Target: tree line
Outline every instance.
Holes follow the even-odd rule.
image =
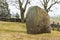
[[[32,0],[15,0],[15,1],[13,1],[12,0],[10,2],[13,5],[19,5],[15,7],[18,8],[20,10],[20,13],[21,15],[20,15],[21,16],[21,22],[24,22],[24,15],[28,6],[27,6],[28,4],[31,5],[31,2]],[[59,0],[38,0],[42,5],[44,10],[48,13],[51,11],[54,11],[50,9],[56,4],[60,4],[60,1]],[[8,11],[8,15],[11,16],[11,14],[10,15],[9,4],[5,1],[5,3],[4,3],[0,1],[0,3],[4,4],[3,7],[6,6],[6,10]],[[19,18],[19,14],[18,13],[16,14],[16,18]],[[5,12],[0,15],[6,15],[4,14]],[[49,3],[51,4],[49,5]],[[24,4],[24,7],[23,7]],[[15,2],[13,3],[13,2]],[[14,4],[14,3],[16,3]],[[5,8],[4,8],[5,9]],[[2,11],[3,12],[3,11]]]

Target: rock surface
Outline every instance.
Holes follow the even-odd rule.
[[[47,33],[50,33],[51,32],[50,27],[50,18],[47,12],[42,9],[41,8],[37,6],[32,6],[34,7],[30,7],[27,12],[26,19],[26,23],[27,33],[32,34]]]

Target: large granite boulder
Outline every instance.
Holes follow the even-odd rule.
[[[32,34],[47,33],[50,33],[51,32],[50,25],[50,18],[47,12],[42,9],[41,8],[37,6],[32,6],[34,7],[30,7],[27,12],[26,19],[26,23],[27,33]]]

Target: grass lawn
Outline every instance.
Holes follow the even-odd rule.
[[[12,22],[6,22],[0,21],[0,40],[60,40],[60,32],[56,31],[52,31],[51,33],[39,34],[27,34],[26,31],[26,27],[25,23]]]

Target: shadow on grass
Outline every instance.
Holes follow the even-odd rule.
[[[26,31],[22,31],[10,30],[4,29],[0,29],[0,31],[12,32],[17,32],[22,33],[26,33]]]

